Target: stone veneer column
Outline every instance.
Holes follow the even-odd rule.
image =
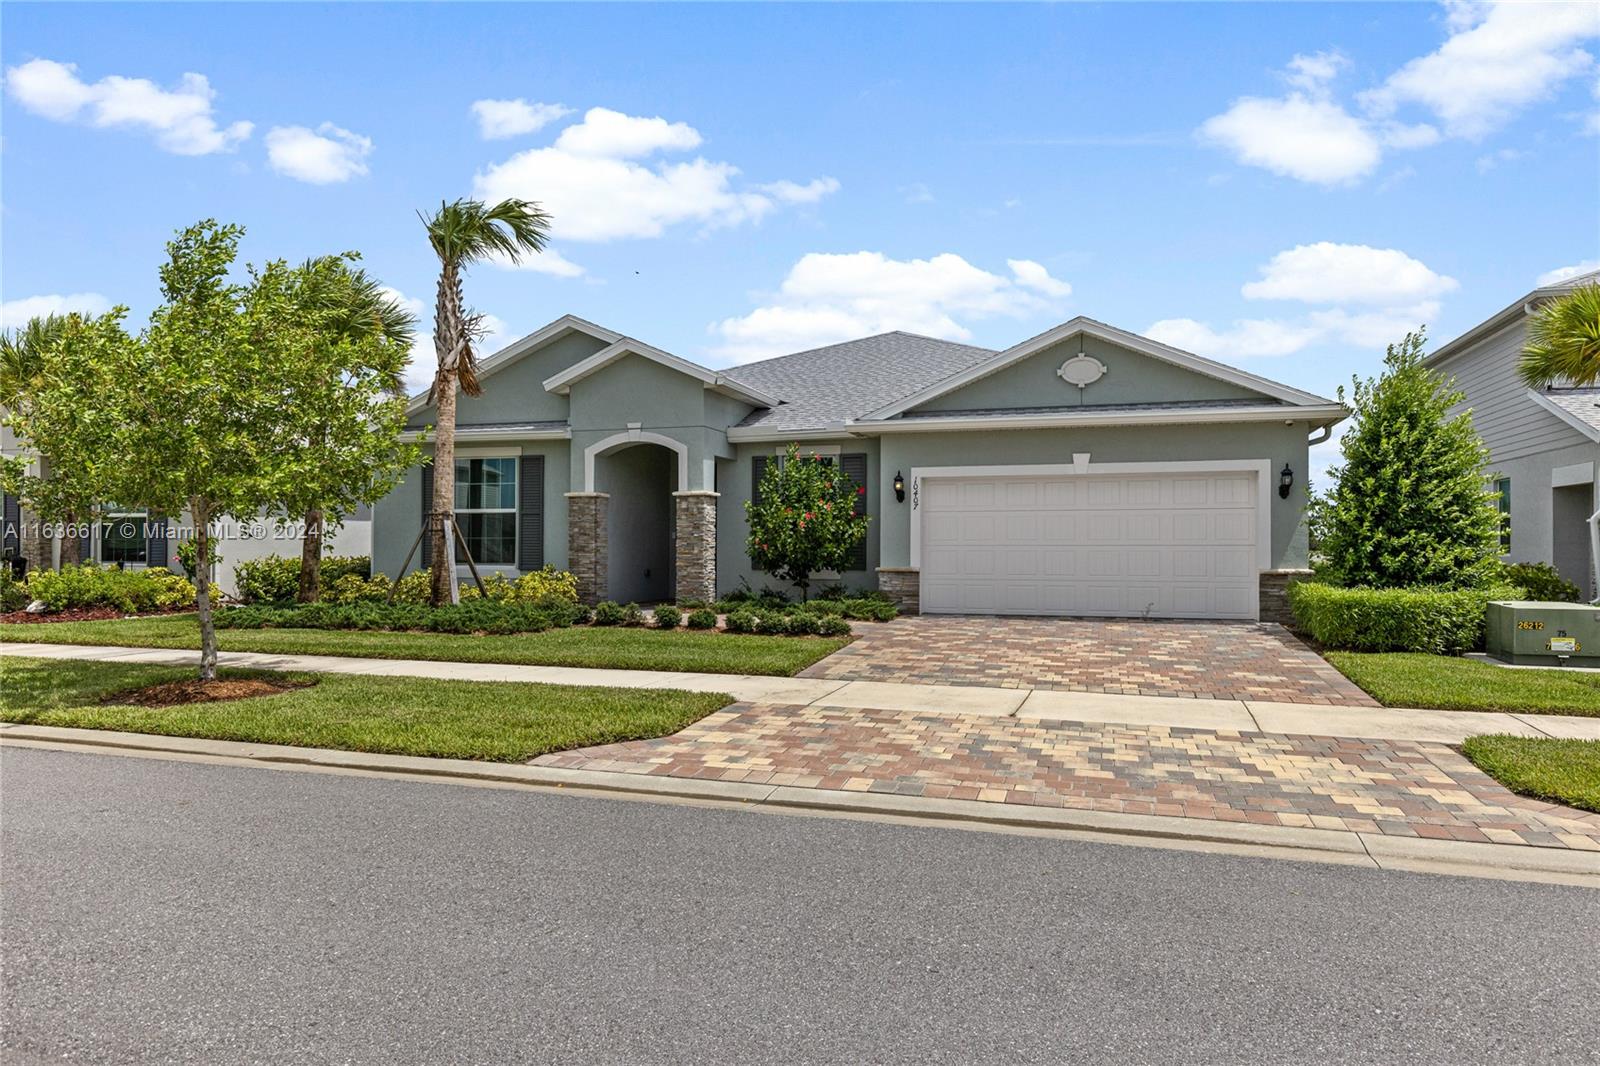
[[[1288,589],[1292,584],[1312,577],[1314,572],[1308,569],[1281,569],[1261,572],[1259,576],[1259,620],[1263,622],[1274,622],[1289,626],[1295,625],[1295,618],[1288,602]]]
[[[877,569],[879,589],[890,597],[902,614],[915,615],[920,614],[920,571],[914,568],[903,568],[881,567]]]
[[[675,599],[680,602],[689,601],[713,602],[716,598],[716,512],[719,492],[696,490],[674,492],[676,541],[675,552]]]
[[[579,601],[592,606],[605,599],[608,592],[608,514],[609,494],[594,492],[565,493],[568,505],[568,568],[577,580]]]

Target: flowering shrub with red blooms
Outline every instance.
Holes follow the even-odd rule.
[[[835,465],[814,454],[802,455],[797,445],[791,444],[781,462],[768,462],[759,490],[760,503],[745,502],[750,534],[747,549],[756,568],[798,587],[804,600],[814,572],[845,569],[857,544],[866,536],[871,516],[854,514],[856,497],[865,495],[865,487],[857,485]]]

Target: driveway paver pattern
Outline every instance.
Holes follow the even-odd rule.
[[[735,703],[671,737],[622,743],[541,756],[534,764],[581,769],[1155,815],[1444,839],[1600,851],[1600,816],[1515,795],[1444,744],[1198,730],[1163,726],[1093,725],[897,712]]]
[[[972,685],[1212,699],[1253,700],[1327,705],[1378,706],[1377,702],[1281,625],[1266,623],[1245,623],[949,616],[912,616],[857,628],[854,642],[801,672],[800,677],[955,685]]]

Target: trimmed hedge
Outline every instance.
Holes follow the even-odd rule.
[[[1488,601],[1522,598],[1522,589],[1510,587],[1475,589],[1401,588],[1395,589],[1347,588],[1313,582],[1299,582],[1289,587],[1289,603],[1302,629],[1323,647],[1356,651],[1401,651],[1437,654],[1458,654],[1481,647]]]
[[[664,629],[676,629],[682,621],[683,613],[678,607],[670,605],[663,605],[655,609],[654,616],[656,627]]]
[[[216,626],[228,629],[296,628],[338,630],[425,631],[460,634],[469,633],[507,634],[533,632],[574,625],[587,619],[587,609],[551,599],[537,604],[484,602],[480,600],[435,608],[423,604],[401,603],[308,604],[293,607],[245,606],[225,610],[216,615]]]
[[[49,613],[72,609],[110,607],[129,614],[195,605],[196,589],[186,578],[163,568],[129,569],[87,563],[80,566],[67,566],[57,570],[37,570],[29,572],[26,578],[26,600],[41,600]]]
[[[244,603],[276,603],[293,602],[298,592],[301,561],[300,556],[288,557],[270,555],[263,558],[240,562],[235,567],[234,578],[239,598]],[[325,588],[351,575],[364,579],[370,575],[371,561],[370,556],[325,556],[321,561],[320,580]]]

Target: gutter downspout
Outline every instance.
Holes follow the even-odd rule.
[[[1307,439],[1308,446],[1314,446],[1322,443],[1326,441],[1331,437],[1332,424],[1320,427],[1318,434],[1314,434]]]
[[[1591,576],[1600,574],[1600,510],[1598,510],[1587,519],[1590,528],[1591,552]],[[1600,594],[1591,603],[1600,604]],[[1600,592],[1600,588],[1597,588],[1596,592]]]

